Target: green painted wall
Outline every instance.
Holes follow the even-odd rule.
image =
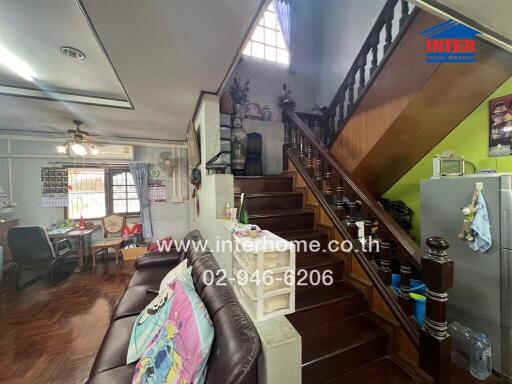
[[[478,169],[495,169],[501,172],[512,172],[512,156],[494,158],[488,157],[488,143],[489,123],[488,100],[512,93],[512,76],[503,84],[484,102],[463,121],[432,150],[392,187],[383,195],[390,199],[403,201],[414,210],[413,227],[411,233],[418,243],[421,237],[420,185],[420,180],[430,178],[432,174],[432,160],[434,156],[448,150],[456,152],[477,165]],[[471,166],[467,165],[467,171],[472,172]]]

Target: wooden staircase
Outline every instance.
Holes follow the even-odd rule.
[[[347,267],[343,259],[326,251],[326,246],[329,239],[328,235],[316,228],[315,211],[306,209],[303,191],[293,191],[293,178],[288,176],[263,176],[259,177],[235,177],[235,202],[239,204],[240,192],[247,192],[250,222],[271,231],[288,240],[317,240],[322,247],[319,253],[297,252],[297,270],[303,269],[307,271],[317,270],[321,273],[328,270],[332,272],[333,284],[312,286],[310,280],[308,285],[297,287],[296,298],[296,313],[286,316],[301,335],[302,339],[302,382],[319,384],[324,383],[334,384],[341,383],[377,383],[381,384],[426,383],[430,381],[413,370],[392,353],[392,346],[396,326],[371,312],[363,292],[347,282]]]

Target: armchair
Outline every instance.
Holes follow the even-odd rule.
[[[108,250],[111,249],[115,250],[116,264],[118,264],[118,260],[121,253],[121,249],[124,243],[121,234],[126,221],[125,215],[112,214],[103,218],[104,239],[103,239],[92,244],[90,247],[92,257],[93,267],[96,267],[96,254],[101,251],[103,251],[104,255],[108,257]],[[115,235],[112,237],[108,236]]]
[[[49,239],[45,230],[42,226],[19,226],[10,229],[7,236],[9,246],[11,250],[13,260],[16,264],[16,288],[20,289],[39,277],[37,277],[20,286],[21,277],[23,270],[33,270],[40,269],[45,266],[47,267],[50,283],[54,285],[54,276],[55,268],[61,260],[70,255],[72,248],[70,241],[66,239],[58,241],[53,246]]]

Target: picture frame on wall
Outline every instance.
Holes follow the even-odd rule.
[[[190,121],[186,134],[187,143],[189,155],[189,159],[190,165],[193,168],[197,167],[200,163],[201,159],[200,158],[200,150],[199,143],[196,130],[192,121]]]
[[[490,117],[489,122],[489,156],[493,157],[502,156],[508,156],[512,155],[512,95],[505,96],[490,100],[489,105],[489,113]]]

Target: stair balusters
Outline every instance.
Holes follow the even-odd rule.
[[[379,48],[381,43],[381,39],[380,35],[384,30],[383,53],[382,61],[391,54],[391,48],[394,41],[405,32],[409,20],[415,12],[410,13],[408,1],[404,0],[387,0],[383,8],[362,47],[355,59],[346,76],[341,84],[326,113],[329,119],[333,117],[336,121],[332,126],[335,131],[333,133],[339,132],[344,126],[349,119],[355,108],[362,94],[362,90],[370,85],[374,78],[375,72],[379,65]],[[400,28],[397,36],[393,36],[393,26],[395,10],[400,5],[400,15],[399,24]],[[367,57],[370,52],[370,68],[368,78],[365,69],[367,62]],[[354,97],[355,89],[355,76],[359,75],[358,90],[357,97]],[[329,140],[330,144],[335,140]]]
[[[366,83],[365,77],[366,71],[367,58],[367,54],[365,54],[360,57],[359,64],[359,80],[358,97],[360,96],[365,87]]]
[[[338,182],[336,188],[336,189],[335,212],[337,217],[341,220],[344,220],[346,215],[345,210],[343,204],[343,200],[344,196],[343,191],[343,179],[339,177],[338,178]]]
[[[344,120],[345,116],[345,92],[342,92],[339,99],[338,116],[338,121],[337,128],[338,130],[341,126]]]
[[[304,163],[305,155],[305,144],[303,135],[299,133],[298,135],[299,145],[299,156],[302,163],[302,164],[306,164]]]
[[[333,188],[332,187],[332,174],[330,166],[328,165],[329,164],[325,165],[325,172],[324,176],[325,184],[324,195],[329,205],[332,203]]]
[[[314,177],[314,171],[312,153],[312,149],[311,145],[307,142],[306,141],[305,148],[305,157],[306,155],[305,165],[306,171],[310,177]]]
[[[373,38],[371,41],[371,52],[372,54],[370,72],[370,77],[371,77],[377,68],[378,64],[378,49],[380,42],[380,34],[374,34]]]
[[[411,269],[410,264],[406,258],[399,256],[400,264],[400,291],[398,299],[401,306],[403,310],[408,316],[412,316],[414,312],[413,304],[414,304],[413,300],[410,296],[411,286],[411,276],[412,272]]]
[[[354,96],[355,76],[355,72],[350,73],[350,78],[348,88],[348,96],[347,113],[352,111],[352,110],[354,106]]]
[[[291,130],[291,144],[293,151],[296,151],[298,148],[297,132],[297,128],[292,123]]]
[[[418,347],[420,367],[434,378],[436,384],[448,384],[450,365],[451,342],[447,332],[446,308],[448,297],[447,291],[453,284],[453,263],[447,256],[448,243],[442,238],[432,237],[427,240],[428,254],[419,260],[420,250],[387,215],[373,198],[350,177],[350,173],[335,161],[320,141],[295,113],[288,112],[291,146],[287,152],[291,160],[302,175],[307,184],[313,191],[340,233],[352,240],[355,247],[354,255],[370,276],[372,268],[377,273],[372,279],[391,310],[399,321],[402,328]],[[427,287],[426,293],[427,305],[424,329],[418,333],[417,324],[413,326],[414,300],[410,297],[411,285],[411,277],[413,268],[421,272],[421,278]],[[391,258],[395,254],[399,257],[401,283],[398,297],[385,288],[392,284]],[[364,240],[378,241],[379,249],[375,249],[376,244],[365,243],[365,248],[360,247],[358,222],[363,221]]]
[[[321,191],[323,190],[323,162],[320,154],[318,152],[315,162],[315,183],[317,188]]]
[[[388,17],[385,23],[385,38],[384,53],[386,53],[390,48],[392,44],[393,38],[392,33],[392,29],[394,16],[393,9],[390,9],[392,10],[388,12]]]
[[[406,21],[407,21],[409,14],[409,5],[407,0],[401,0],[401,16],[399,22],[400,29],[402,29],[404,26]]]
[[[367,260],[372,261],[374,260],[374,256],[376,252],[376,250],[372,247],[370,243],[372,240],[375,226],[375,222],[372,220],[364,220],[363,223],[364,237],[365,255],[367,259]]]
[[[392,282],[391,258],[391,246],[389,242],[380,242],[380,262],[379,275],[381,279],[386,286],[390,286]]]
[[[450,382],[451,357],[451,339],[447,331],[447,314],[448,290],[453,286],[454,262],[448,258],[447,250],[449,246],[448,242],[442,238],[434,236],[427,239],[426,244],[428,248],[427,255],[422,258],[422,280],[427,285],[426,296],[427,301],[424,327],[420,332],[419,364],[422,369],[434,378],[436,384],[446,384]]]

